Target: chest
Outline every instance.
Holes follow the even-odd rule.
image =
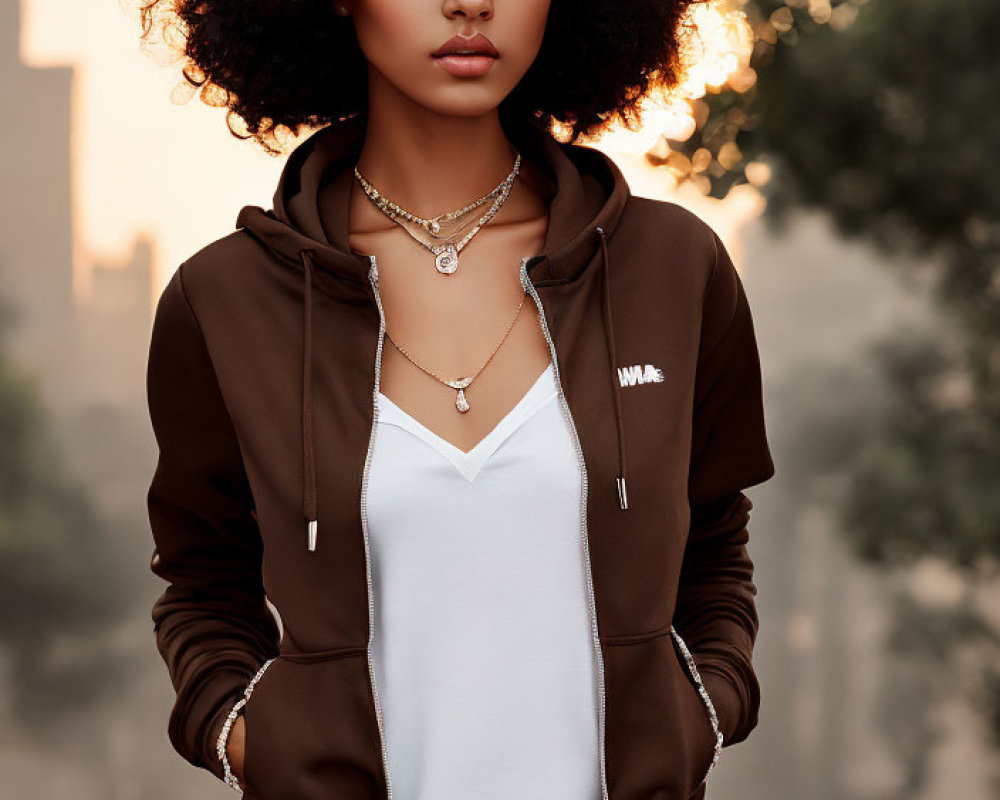
[[[533,220],[509,223],[496,230],[484,227],[459,254],[459,267],[449,275],[436,271],[435,256],[394,226],[388,231],[351,235],[352,246],[378,256],[379,291],[386,332],[380,368],[380,391],[439,436],[465,451],[481,441],[517,403],[551,360],[539,326],[538,311],[522,287],[519,274],[521,257],[532,255],[541,246],[545,228]]]
[[[579,472],[570,430],[559,407],[553,367],[550,363],[515,404],[473,447],[465,451],[436,433],[379,391],[378,412],[371,464],[369,513],[391,514],[397,509],[404,514],[417,507],[447,513],[448,504],[467,497],[473,505],[467,510],[474,510],[477,502],[485,509],[508,501],[512,497],[522,498],[528,503],[552,497],[552,492],[576,494]]]
[[[465,440],[421,413],[417,396],[400,394],[389,385],[392,321],[380,262],[368,284],[347,288],[318,273],[313,302],[311,392],[303,393],[301,356],[302,327],[301,300],[287,292],[288,307],[259,314],[226,318],[225,333],[212,337],[218,348],[233,342],[240,350],[217,353],[222,387],[239,434],[265,547],[263,568],[268,595],[286,620],[308,620],[308,626],[291,624],[302,648],[329,649],[331,643],[364,641],[369,623],[366,528],[385,489],[409,500],[381,506],[420,509],[430,515],[461,517],[448,502],[459,490],[474,496],[492,485],[508,506],[560,507],[557,476],[572,461],[585,503],[576,538],[588,546],[600,615],[609,634],[652,629],[669,614],[674,588],[662,575],[682,558],[687,509],[685,498],[698,321],[692,310],[696,297],[659,283],[660,273],[627,274],[632,262],[622,262],[611,311],[615,329],[613,348],[608,333],[601,269],[586,269],[573,283],[547,282],[543,263],[524,284],[536,317],[524,330],[543,350],[540,357]],[[491,436],[550,362],[560,397],[546,418],[567,427],[575,461],[565,458],[567,439],[562,438],[556,467],[552,447],[538,448],[545,439]],[[388,406],[387,397],[436,438],[451,461],[429,448],[407,449],[408,459],[382,460],[392,439],[378,418]],[[433,457],[455,492],[439,491],[440,507],[421,481],[428,472],[409,466]],[[314,486],[319,520],[318,549],[307,550],[302,508]],[[423,377],[434,390],[430,405],[451,419],[464,418],[454,409],[454,391]],[[622,453],[627,450],[629,510],[621,511],[615,489]],[[378,481],[383,462],[405,478],[392,486]],[[312,437],[303,438],[303,400],[309,396]],[[501,470],[517,442],[526,445],[517,466]],[[247,364],[247,354],[278,353],[263,364]],[[312,442],[315,461],[311,472],[303,445]],[[463,521],[467,526],[490,515],[480,513]],[[484,481],[495,473],[511,483]],[[483,440],[499,447],[476,449]]]

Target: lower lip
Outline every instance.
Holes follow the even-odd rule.
[[[482,75],[489,71],[496,59],[492,57],[480,55],[447,55],[433,59],[445,70],[456,77],[474,77]]]

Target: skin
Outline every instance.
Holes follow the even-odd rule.
[[[369,120],[358,169],[380,192],[414,214],[426,217],[461,208],[492,190],[512,169],[516,151],[503,132],[496,109],[534,62],[542,41],[551,0],[332,0],[346,5],[369,66]],[[478,370],[497,345],[523,297],[522,309],[503,344],[465,393],[472,407],[464,414],[454,408],[456,392],[412,365],[387,339],[383,353],[380,391],[428,428],[466,452],[483,439],[519,401],[549,363],[549,353],[539,325],[537,309],[519,284],[520,258],[541,252],[548,224],[549,189],[538,167],[523,157],[521,170],[504,205],[461,251],[459,271],[447,276],[436,272],[433,255],[373,205],[355,180],[349,207],[349,240],[353,252],[377,255],[382,302],[389,335],[419,363],[447,379],[467,376]],[[454,34],[470,38],[479,31],[488,37],[500,54],[490,70],[479,77],[455,77],[429,55]],[[233,772],[243,782],[244,720],[239,715],[229,736],[228,751]]]
[[[370,113],[366,141],[359,159],[359,170],[376,188],[409,211],[425,217],[460,208],[494,188],[512,169],[515,150],[503,134],[496,108],[523,77],[540,50],[550,0],[357,0],[350,6],[359,42],[369,62]],[[498,344],[524,293],[517,278],[521,257],[540,252],[547,225],[548,201],[535,168],[522,159],[522,170],[502,208],[461,251],[459,271],[446,277],[435,271],[432,254],[372,205],[356,182],[348,215],[352,250],[377,255],[388,334],[421,364],[447,379],[472,375]],[[526,299],[515,325],[495,356],[466,391],[472,409],[461,415],[454,407],[456,392],[418,369],[387,341],[383,351],[382,392],[431,430],[465,451],[482,439],[516,403],[549,362],[531,298]],[[471,37],[479,31],[488,37],[501,55],[482,77],[454,77],[429,55],[453,34]]]

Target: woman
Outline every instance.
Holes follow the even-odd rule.
[[[177,752],[255,800],[514,798],[641,800],[699,798],[722,747],[745,739],[756,724],[760,690],[750,661],[758,624],[746,528],[751,504],[742,490],[774,475],[763,420],[758,354],[744,288],[717,234],[678,205],[633,196],[615,164],[596,149],[557,141],[547,130],[557,120],[580,136],[630,114],[652,78],[674,83],[678,23],[687,2],[578,3],[567,0],[260,0],[181,0],[192,79],[226,88],[229,107],[266,146],[277,124],[330,123],[297,146],[285,164],[270,210],[245,205],[235,231],[200,249],[179,267],[159,299],[148,357],[148,402],[161,455],[147,496],[155,550],[151,570],[170,584],[152,609],[157,643],[177,692],[168,733]]]

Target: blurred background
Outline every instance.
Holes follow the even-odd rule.
[[[994,0],[719,0],[692,9],[684,83],[668,94],[650,95],[640,130],[617,130],[592,143],[616,159],[637,194],[679,202],[719,231],[743,276],[756,323],[776,479],[747,491],[755,505],[750,525],[761,625],[755,661],[763,692],[759,727],[743,745],[725,750],[708,789],[708,800],[983,800],[1000,797],[1000,573],[1000,158],[1000,48],[1000,4]],[[7,112],[0,141],[0,797],[120,800],[230,797],[231,789],[176,756],[165,735],[173,693],[154,644],[149,609],[163,586],[147,569],[153,551],[144,502],[156,455],[145,406],[144,370],[153,305],[177,263],[231,229],[242,204],[269,205],[283,160],[229,134],[216,98],[188,87],[169,45],[140,47],[138,13],[129,1],[0,0],[0,97]]]

